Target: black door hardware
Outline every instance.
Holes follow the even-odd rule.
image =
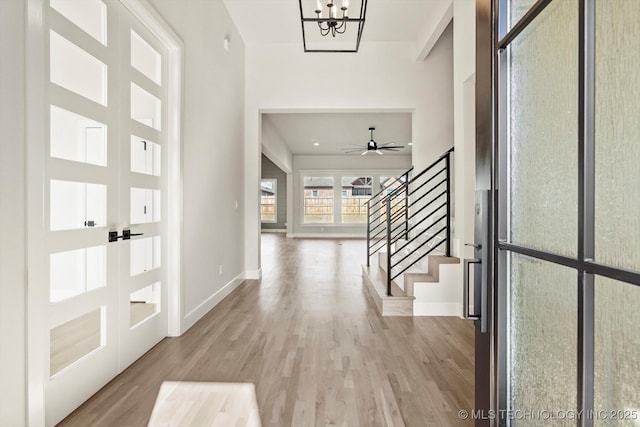
[[[131,230],[127,229],[123,229],[123,237],[122,235],[123,240],[129,240],[131,237],[136,236],[140,236],[144,234],[142,233],[131,233]]]
[[[118,232],[116,231],[109,231],[108,240],[108,242],[116,242],[118,239],[129,240],[134,236],[140,236],[144,234],[142,233],[131,233],[131,230],[127,229],[123,229],[122,233],[124,233],[120,236],[118,236]]]

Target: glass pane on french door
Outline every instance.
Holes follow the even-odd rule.
[[[595,257],[597,261],[613,266],[640,271],[640,201],[638,190],[640,183],[640,87],[638,83],[638,71],[640,67],[640,57],[637,53],[640,49],[640,1],[630,0],[596,1],[596,74],[595,135],[596,141],[595,170]]]
[[[560,412],[576,411],[577,353],[576,349],[577,331],[577,271],[573,269],[519,254],[511,253],[509,265],[510,281],[509,363],[511,367],[510,378],[510,408],[515,419],[512,425],[540,425],[546,421],[541,410]],[[525,419],[525,414],[531,414],[531,419]],[[572,425],[563,422],[556,425]]]
[[[577,22],[578,0],[558,0],[551,3],[509,46],[509,98],[510,202],[510,240],[514,243],[541,250],[572,256],[577,256],[577,146],[578,124],[577,118],[578,70]]]

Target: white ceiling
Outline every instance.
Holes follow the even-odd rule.
[[[343,154],[342,148],[352,144],[366,144],[369,139],[369,126],[376,127],[374,138],[378,143],[393,141],[406,147],[396,154],[411,154],[411,147],[407,145],[411,140],[411,113],[271,113],[263,115],[263,126],[271,126],[294,154]],[[302,51],[302,35],[298,0],[223,0],[246,44],[298,43]],[[425,22],[429,21],[430,13],[451,0],[368,0],[365,26],[363,32],[361,46],[369,42],[414,42],[417,46],[424,41]],[[351,5],[359,4],[359,0],[351,0]],[[313,5],[316,0],[302,0]],[[314,146],[312,142],[319,142],[320,146]]]
[[[405,147],[397,152],[386,151],[384,155],[401,154],[407,155],[411,154],[411,146],[407,145],[411,141],[412,129],[412,114],[408,112],[391,112],[387,113],[271,113],[263,114],[263,129],[271,129],[288,147],[293,154],[317,155],[344,154],[343,148],[350,147],[350,144],[365,145],[370,139],[369,127],[375,127],[374,138],[378,144],[389,142],[394,142]],[[314,143],[320,144],[315,147]]]

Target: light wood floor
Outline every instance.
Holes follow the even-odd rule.
[[[263,277],[262,281],[247,281],[181,337],[165,339],[62,422],[63,426],[143,426],[147,424],[160,385],[164,380],[189,381],[254,382],[263,426],[292,426],[299,427],[326,425],[355,426],[471,426],[472,422],[458,419],[458,410],[471,410],[473,403],[473,324],[456,318],[422,318],[380,317],[362,282],[360,265],[364,259],[365,243],[360,240],[289,239],[277,234],[265,234],[262,239]]]

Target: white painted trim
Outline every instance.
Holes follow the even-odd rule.
[[[287,234],[287,237],[296,238],[329,238],[333,239],[338,238],[353,238],[366,240],[366,235],[361,234],[347,233],[293,233],[291,234]]]
[[[245,281],[244,274],[240,274],[234,278],[215,293],[208,298],[185,316],[183,320],[183,332],[190,328],[199,320],[218,304],[241,284]]]
[[[168,214],[164,224],[167,241],[165,245],[167,252],[166,276],[167,280],[165,301],[167,301],[168,328],[167,335],[172,336],[178,336],[183,333],[182,324],[183,302],[182,273],[183,247],[182,243],[183,229],[182,223],[183,213],[183,185],[181,152],[182,136],[183,68],[183,56],[184,44],[180,38],[157,11],[151,6],[147,0],[120,0],[121,4],[127,8],[167,49],[167,66],[168,70],[167,83],[167,145],[165,153],[168,157],[167,178],[167,198]]]
[[[46,296],[42,286],[49,281],[41,267],[45,264],[44,231],[45,158],[45,143],[47,136],[47,100],[48,66],[45,61],[46,54],[44,24],[45,9],[43,0],[29,0],[27,4],[26,61],[25,91],[26,95],[26,166],[27,264],[27,424],[34,427],[45,426],[45,398],[44,394],[47,368],[42,354],[48,354],[46,333]]]
[[[245,279],[250,280],[258,280],[262,278],[262,268],[261,268],[257,270],[247,270],[244,275]]]
[[[285,233],[288,231],[285,229],[263,229],[262,228],[261,233]]]
[[[414,301],[413,312],[414,316],[451,316],[460,317],[462,310],[462,305],[459,303],[430,303],[420,302]]]

